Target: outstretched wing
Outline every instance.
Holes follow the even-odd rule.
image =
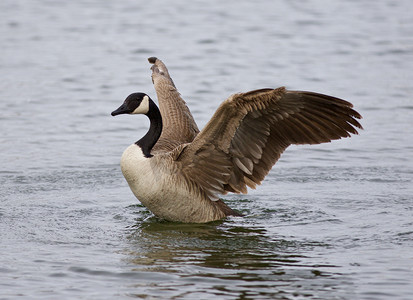
[[[163,62],[155,57],[152,57],[147,60],[154,65],[151,67],[152,71],[152,79],[157,95],[159,106],[163,121],[163,129],[159,139],[154,147],[153,151],[161,150],[162,151],[170,151],[180,144],[192,142],[199,130],[190,111],[185,102],[181,97],[175,86],[173,81],[170,76],[166,67]]]
[[[292,144],[318,144],[345,137],[358,133],[356,128],[363,128],[357,120],[362,116],[352,108],[352,104],[346,101],[329,96],[310,92],[298,91],[288,91],[282,87],[277,89],[263,89],[234,95],[224,101],[204,128],[191,143],[176,149],[174,156],[175,163],[179,165],[177,169],[191,187],[211,200],[217,200],[219,194],[224,194],[228,192],[247,193],[247,186],[253,188],[262,181],[287,147]]]

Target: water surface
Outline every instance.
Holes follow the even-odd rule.
[[[138,298],[161,299],[366,299],[413,299],[413,138],[411,129],[413,125],[413,22],[410,1],[298,1],[193,1],[156,1],[150,4],[142,1],[19,1],[3,0],[0,4],[0,99],[2,106],[0,113],[0,299],[119,299]],[[164,59],[179,90],[202,128],[219,104],[232,93],[259,88],[286,85],[289,89],[318,91],[349,100],[364,117],[361,135],[324,145],[289,147],[261,186],[247,195],[228,195],[227,203],[247,215],[207,224],[176,224],[158,220],[134,198],[120,172],[119,161],[122,151],[146,132],[149,122],[143,117],[112,118],[110,114],[130,92],[143,91],[155,98],[147,60],[150,55]]]

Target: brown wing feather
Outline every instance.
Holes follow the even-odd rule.
[[[181,97],[166,67],[162,61],[154,57],[152,57],[147,60],[154,65],[151,67],[152,71],[152,79],[157,95],[159,106],[163,121],[163,129],[160,137],[153,149],[154,152],[161,151],[161,152],[170,151],[179,145],[193,141],[199,130],[195,121],[190,111],[185,102]]]
[[[352,109],[352,104],[344,100],[312,92],[288,91],[283,87],[276,89],[264,89],[233,95],[222,103],[206,126],[197,136],[192,143],[188,144],[175,160],[180,166],[181,174],[198,190],[212,200],[218,199],[218,194],[224,194],[228,192],[247,193],[247,186],[253,188],[261,182],[286,148],[292,144],[318,144],[359,133],[355,128],[363,128],[357,120],[361,118],[360,114]]]

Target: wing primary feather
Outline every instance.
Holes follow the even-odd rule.
[[[311,92],[289,92],[285,88],[273,89],[264,89],[233,95],[222,103],[205,127],[185,149],[185,153],[179,156],[179,162],[188,167],[184,171],[189,180],[194,180],[193,186],[198,192],[215,201],[219,199],[218,194],[225,194],[226,192],[247,193],[247,187],[254,188],[262,181],[287,147],[292,144],[317,144],[349,136],[357,133],[356,128],[362,128],[357,119],[361,117],[347,101]]]

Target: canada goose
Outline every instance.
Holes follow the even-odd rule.
[[[262,181],[287,147],[292,144],[317,144],[358,134],[356,128],[363,128],[357,120],[362,116],[352,108],[352,104],[344,100],[325,95],[302,91],[288,91],[283,87],[273,89],[262,89],[232,95],[221,104],[203,130],[196,135],[196,125],[184,107],[187,120],[178,122],[179,126],[170,119],[168,108],[160,111],[157,106],[146,93],[134,93],[128,96],[122,105],[116,110],[112,112],[112,116],[123,114],[144,114],[150,119],[150,127],[146,135],[125,150],[121,159],[121,170],[135,196],[158,217],[171,221],[200,223],[218,220],[230,215],[240,215],[219,199],[219,195],[229,193],[247,193],[247,187],[254,188]],[[173,138],[173,131],[163,138],[163,146],[154,151],[156,145],[165,130],[165,119],[169,122],[168,126],[177,132],[178,138],[182,138],[178,132],[185,132],[189,128],[181,128],[182,124],[190,124],[193,137],[185,134],[187,141],[177,145],[173,139],[169,141],[164,138]],[[156,86],[158,78],[156,74],[152,76]],[[180,113],[170,108],[173,114]],[[174,146],[171,151],[168,141]]]

